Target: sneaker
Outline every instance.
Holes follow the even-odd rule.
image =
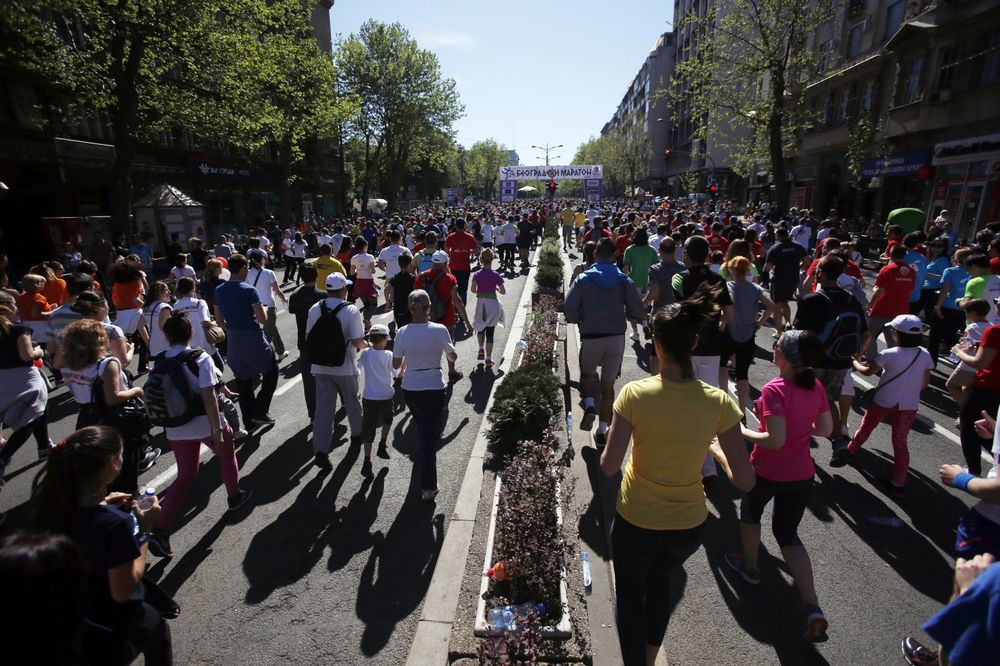
[[[247,438],[248,438],[250,433],[246,430],[241,428],[234,433],[233,438],[235,443],[241,442]]]
[[[371,460],[366,458],[363,463],[361,469],[361,475],[366,478],[373,478],[374,476]]]
[[[485,358],[485,350],[483,349],[478,350],[477,359],[479,361],[483,361]]]
[[[139,473],[141,474],[147,472],[157,461],[161,454],[161,450],[158,448],[149,448],[146,452],[142,460],[139,465]]]
[[[804,637],[805,641],[816,643],[826,642],[828,638],[827,634],[828,622],[818,606],[812,606],[808,609],[807,628]]]
[[[379,443],[376,453],[377,457],[386,460],[391,459],[387,449],[387,442],[383,441]]]
[[[173,556],[169,538],[166,533],[155,529],[147,536],[148,549],[154,556],[162,558],[168,558]]]
[[[912,666],[935,666],[939,663],[938,658],[938,652],[930,649],[922,644],[912,636],[906,636],[901,642],[900,648],[906,662]]]
[[[252,495],[252,489],[240,489],[238,496],[227,498],[228,511],[236,511],[248,502]]]
[[[895,484],[889,479],[879,479],[879,485],[891,496],[898,499],[904,499],[908,497],[908,494],[905,486],[899,486]]]
[[[606,432],[596,432],[593,436],[594,443],[598,451],[604,450],[607,442],[606,436]]]
[[[289,356],[289,352],[285,351],[283,352],[277,356],[277,360],[279,363],[284,360]]]
[[[39,460],[44,460],[48,458],[55,446],[53,442],[50,439],[47,446],[39,447],[37,451]]]
[[[593,426],[594,422],[596,419],[596,408],[592,406],[585,408],[583,417],[580,424],[580,430],[589,431]]]
[[[250,424],[259,426],[274,425],[276,422],[272,416],[268,414],[264,414],[264,415],[252,418]]]
[[[461,372],[456,370],[448,372],[448,377],[450,382],[456,382],[462,379],[465,375]]]
[[[421,497],[422,501],[429,502],[433,501],[438,493],[438,489],[434,489],[430,490],[421,490]]]
[[[639,341],[640,337],[638,331],[634,329],[630,335],[630,339],[634,341]]]
[[[759,572],[750,570],[746,566],[743,553],[725,553],[724,558],[727,565],[733,570],[747,583],[751,585],[758,585],[760,582]]]
[[[492,358],[488,358],[486,359],[485,360],[485,366],[488,370],[489,369],[493,368],[494,364],[494,362]]]
[[[329,455],[325,453],[316,453],[314,459],[313,464],[320,469],[326,471],[332,470],[332,465],[329,459]]]
[[[854,461],[856,457],[856,453],[850,451],[848,447],[844,446],[839,448],[835,448],[829,464],[831,467],[838,468],[843,467]]]

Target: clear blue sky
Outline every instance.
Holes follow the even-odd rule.
[[[445,76],[455,79],[467,114],[456,124],[457,140],[465,146],[489,137],[517,150],[523,165],[543,164],[542,153],[529,146],[565,144],[551,154],[554,162],[569,163],[578,145],[601,130],[614,111],[658,36],[669,29],[674,5],[668,0],[635,0],[604,2],[597,0],[422,0],[337,0],[330,14],[335,44],[338,34],[347,37],[369,18],[405,25],[421,47],[437,53]]]

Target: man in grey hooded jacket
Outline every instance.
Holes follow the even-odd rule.
[[[598,428],[594,438],[598,446],[604,446],[607,428],[611,420],[616,380],[620,373],[624,353],[627,319],[642,320],[645,316],[641,296],[636,286],[615,264],[616,249],[612,239],[604,238],[597,243],[594,266],[579,275],[566,295],[564,310],[567,322],[578,324],[581,341],[580,360],[584,415],[580,428],[589,431],[598,415]],[[599,412],[595,407],[595,378],[598,366],[601,367],[601,400]]]

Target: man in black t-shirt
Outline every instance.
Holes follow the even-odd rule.
[[[325,297],[324,293],[317,290],[315,284],[317,277],[317,271],[314,265],[308,264],[303,264],[300,269],[299,276],[304,284],[289,296],[287,307],[289,312],[295,316],[297,331],[297,344],[299,351],[299,371],[302,377],[304,395],[310,421],[314,419],[316,400],[316,390],[315,379],[311,371],[311,366],[305,342],[308,313],[311,307]]]
[[[404,252],[399,255],[398,260],[400,271],[389,280],[387,295],[392,304],[394,320],[389,333],[394,335],[396,330],[408,324],[413,320],[408,307],[408,296],[414,290],[416,264],[409,252]]]
[[[720,377],[725,370],[725,362],[728,358],[723,330],[724,322],[732,321],[734,314],[733,303],[724,280],[706,265],[710,249],[708,241],[703,236],[692,236],[684,242],[684,262],[688,269],[673,276],[672,286],[678,301],[690,298],[702,284],[718,285],[721,289],[717,300],[722,309],[721,315],[706,322],[698,334],[697,344],[692,351],[691,361],[694,377],[713,387],[720,387]],[[709,453],[705,459],[702,470],[703,477],[714,477],[717,473],[713,456]]]
[[[772,300],[776,304],[774,322],[776,331],[774,335],[775,340],[791,320],[789,301],[794,300],[801,280],[801,272],[804,261],[808,259],[806,250],[800,245],[790,240],[788,230],[782,227],[776,230],[777,241],[766,254],[763,273],[773,272],[770,279]]]
[[[860,358],[861,350],[866,349],[871,339],[864,307],[852,294],[839,286],[838,280],[843,271],[844,261],[837,256],[827,255],[818,263],[817,270],[820,289],[803,297],[799,303],[794,324],[795,329],[809,331],[819,336],[827,352],[823,366],[814,369],[816,375],[826,390],[833,423],[833,428],[830,437],[834,452],[848,444],[848,438],[842,433],[854,395],[843,395],[844,382],[851,371],[853,358]]]

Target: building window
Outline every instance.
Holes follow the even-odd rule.
[[[938,69],[934,90],[951,90],[956,67],[958,63],[958,55],[957,48],[953,46],[940,48],[938,58]]]
[[[848,35],[847,56],[849,60],[858,57],[861,51],[861,44],[863,31],[865,26],[865,21],[857,23],[851,27]]]
[[[894,35],[899,29],[903,23],[904,11],[905,7],[904,0],[896,0],[887,6],[886,27],[884,39],[888,39]]]
[[[896,105],[899,106],[916,102],[922,98],[922,91],[921,82],[925,57],[921,55],[905,61],[899,64],[896,94]]]
[[[826,128],[830,126],[831,120],[832,93],[822,98],[820,101],[818,112],[817,124],[819,128]]]
[[[850,115],[852,98],[852,94],[850,90],[845,90],[840,92],[837,98],[836,115],[836,125],[840,126],[846,124]]]
[[[871,80],[866,82],[864,88],[861,99],[861,108],[865,111],[870,111],[874,105],[875,85],[875,80]]]
[[[832,40],[828,40],[820,44],[819,51],[820,49],[818,67],[818,72],[821,73],[825,72],[831,64],[831,55],[833,44]]]
[[[993,33],[979,38],[974,59],[974,84],[983,87],[992,85],[1000,82],[1000,33]]]

